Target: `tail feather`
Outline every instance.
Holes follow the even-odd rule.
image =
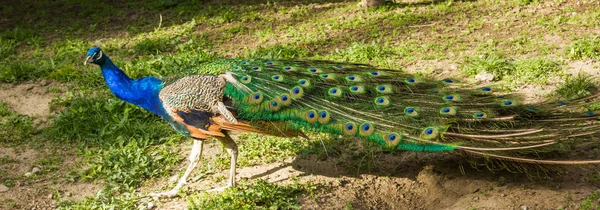
[[[564,149],[587,142],[600,143],[600,125],[598,121],[600,113],[589,111],[590,107],[599,103],[600,93],[569,101],[546,102],[534,104],[522,104],[519,95],[502,95],[497,93],[495,87],[483,86],[475,87],[464,85],[455,79],[449,78],[438,81],[386,69],[379,69],[368,65],[322,61],[256,60],[227,60],[220,63],[224,69],[230,69],[225,95],[231,99],[231,107],[237,112],[237,117],[253,128],[255,132],[292,134],[297,130],[308,130],[356,137],[376,142],[388,148],[419,151],[441,151],[460,150],[471,154],[504,160],[528,163],[549,164],[595,164],[600,162],[595,160],[579,160],[575,161],[542,159],[538,154]]]

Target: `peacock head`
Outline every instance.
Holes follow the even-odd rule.
[[[84,62],[84,66],[85,65],[88,63],[92,63],[100,65],[105,62],[105,56],[104,56],[102,51],[99,47],[95,46],[88,51],[87,56]]]

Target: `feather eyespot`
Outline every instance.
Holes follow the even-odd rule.
[[[322,71],[318,68],[308,68],[308,71],[312,73],[322,73]]]
[[[591,116],[595,115],[595,112],[591,111],[589,111],[584,113],[586,114],[584,115]]]
[[[293,99],[297,99],[302,97],[303,95],[303,89],[301,87],[297,86],[295,87],[293,87],[290,91],[290,95]]]
[[[263,99],[263,95],[260,93],[254,93],[250,95],[249,96],[247,100],[249,104],[257,104],[261,103]]]
[[[390,102],[388,97],[382,96],[380,97],[376,97],[375,100],[375,104],[381,106],[385,106],[390,105]]]
[[[357,131],[357,127],[354,123],[350,122],[348,122],[342,125],[342,127],[343,133],[347,135],[355,135]]]
[[[478,88],[477,90],[482,93],[489,93],[493,92],[493,89],[490,87],[480,87],[482,88]]]
[[[473,114],[473,118],[478,119],[483,119],[488,117],[488,115],[486,113],[482,112],[477,112]]]
[[[246,61],[242,61],[241,64],[243,65],[247,65],[249,63]]]
[[[242,76],[241,83],[246,84],[250,83],[252,79],[251,76],[244,76],[243,78]]]
[[[383,137],[385,141],[388,146],[388,147],[392,148],[396,146],[402,139],[402,135],[400,135],[396,133],[392,133],[388,134]]]
[[[399,140],[403,137],[402,136],[396,133],[392,133],[385,136],[385,138],[386,140],[391,142]]]
[[[329,122],[331,118],[329,112],[325,111],[321,111],[319,114],[319,120],[318,118],[319,123],[327,123]]]
[[[334,68],[341,69],[344,67],[341,65],[337,65],[335,66],[334,67]]]
[[[448,78],[441,80],[445,83],[446,83],[450,84],[455,82],[455,81],[449,78]]]
[[[280,82],[284,80],[282,75],[275,75],[270,78],[274,81]]]
[[[440,109],[440,114],[445,115],[450,115],[452,116],[457,114],[457,112],[456,108],[452,107],[444,107]]]
[[[276,101],[271,101],[269,104],[269,110],[273,111],[277,111],[281,108],[280,104]]]
[[[333,74],[322,74],[320,75],[322,79],[326,79],[330,80],[335,79],[335,75]]]
[[[262,68],[260,67],[254,66],[256,67],[252,67],[252,70],[257,71],[262,71]]]
[[[417,108],[413,107],[407,107],[404,109],[404,113],[409,116],[414,117],[414,116],[418,116],[418,112]]]
[[[391,86],[387,85],[380,85],[375,88],[377,92],[382,93],[392,93],[392,89]]]
[[[443,100],[447,102],[456,101],[454,102],[459,101],[461,100],[461,97],[458,95],[445,95],[444,97],[443,95]]]
[[[510,107],[518,105],[519,104],[515,101],[511,100],[504,100],[502,101],[501,101],[500,105],[504,107]]]
[[[310,87],[311,85],[309,80],[305,79],[302,79],[298,80],[298,83],[303,87]]]
[[[363,136],[367,136],[371,135],[374,131],[374,126],[372,124],[368,123],[362,123],[360,127],[359,134]]]
[[[305,113],[304,118],[307,122],[312,123],[313,123],[317,122],[318,118],[317,117],[316,111],[314,110],[310,110]]]
[[[330,88],[328,91],[328,94],[331,96],[338,97],[342,95],[342,90],[336,87],[332,87],[334,88]]]
[[[282,68],[286,71],[296,71],[297,69],[297,67],[291,66],[286,66]]]
[[[376,71],[375,71],[368,72],[369,75],[374,76],[379,76],[382,74],[380,72]]]
[[[365,91],[363,86],[355,85],[353,86],[352,86],[349,88],[351,93],[357,94],[364,93]]]
[[[439,132],[436,128],[432,127],[428,127],[424,129],[421,134],[420,137],[423,139],[429,140],[437,138],[439,134]]]
[[[287,106],[291,104],[291,100],[290,96],[286,95],[283,95],[278,98],[280,103],[285,106]]]
[[[269,61],[264,64],[268,65],[273,65],[274,63],[270,61]]]
[[[405,80],[406,83],[410,84],[414,84],[418,81],[414,78],[409,78]]]
[[[564,101],[559,101],[555,103],[558,105],[564,105],[568,104]]]
[[[348,81],[353,82],[361,82],[363,81],[361,77],[356,75],[349,75],[351,76],[347,76],[344,78]]]

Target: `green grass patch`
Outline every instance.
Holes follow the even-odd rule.
[[[62,210],[78,210],[101,209],[138,209],[137,201],[140,199],[134,191],[124,193],[120,196],[115,196],[113,192],[107,191],[100,191],[93,197],[87,197],[81,201],[78,202],[76,201],[65,199],[59,201],[57,209]]]
[[[561,67],[559,63],[548,59],[527,59],[514,61],[514,60],[503,56],[503,55],[493,53],[482,56],[469,57],[466,62],[467,64],[460,70],[467,75],[474,76],[484,71],[495,75],[494,80],[503,80],[515,83],[524,83],[545,84],[548,78],[561,72]]]
[[[566,55],[569,59],[573,59],[573,60],[577,59],[592,58],[600,58],[600,40],[599,36],[594,38],[586,38],[574,41],[569,46],[566,50]]]
[[[241,167],[278,162],[285,160],[286,158],[293,157],[308,147],[309,141],[304,139],[296,138],[283,138],[247,133],[249,134],[243,134],[239,136],[239,145],[238,143],[239,153],[238,166]],[[216,163],[218,167],[224,169],[229,167],[230,156],[226,153],[223,153],[217,158]]]
[[[265,47],[260,46],[254,49],[247,53],[247,57],[253,58],[274,59],[286,59],[301,58],[305,57],[309,55],[309,53],[307,49],[296,46],[286,45],[282,45],[278,44],[273,46]]]
[[[16,53],[17,41],[9,39],[6,39],[0,38],[0,60],[2,60],[6,59]]]
[[[250,184],[242,182],[235,188],[230,188],[219,194],[203,192],[193,195],[188,198],[189,205],[188,209],[301,209],[298,198],[299,194],[312,192],[316,189],[316,185],[312,183],[302,184],[296,182],[292,184],[286,185],[271,184],[263,180],[258,180],[255,184]]]
[[[11,61],[5,60],[0,62],[0,81],[3,82],[13,83],[36,79],[48,75],[52,71],[51,64],[51,60],[27,60]]]
[[[380,44],[374,41],[370,43],[359,42],[355,42],[345,49],[336,49],[334,53],[330,56],[325,58],[336,60],[340,60],[348,62],[366,63],[373,62],[379,62],[383,63],[387,57],[393,54],[393,51],[388,48],[384,47]]]
[[[587,196],[583,202],[580,207],[580,209],[585,210],[599,209],[598,208],[599,207],[598,201],[600,198],[600,191],[594,191],[596,192],[592,192],[589,196]]]
[[[85,163],[89,168],[81,173],[81,178],[85,180],[92,180],[100,178],[107,183],[106,187],[112,191],[119,192],[125,190],[132,190],[141,185],[143,181],[156,176],[167,175],[182,158],[179,154],[175,152],[169,147],[170,143],[154,146],[155,141],[147,138],[118,138],[114,145],[97,149],[84,149],[81,155],[85,158]]]
[[[34,118],[24,115],[18,114],[12,111],[6,104],[0,102],[0,143],[24,143],[32,141],[34,137],[39,131],[35,126],[33,122]]]
[[[120,66],[131,78],[138,78],[148,76],[166,77],[173,76],[179,76],[189,74],[212,74],[223,73],[216,70],[203,68],[203,63],[216,60],[216,59],[221,57],[216,53],[204,50],[194,50],[190,49],[189,51],[185,51],[172,55],[166,54],[156,55],[152,55],[148,57],[141,57],[130,62],[116,62],[116,65]]]
[[[81,145],[79,154],[85,158],[84,164],[89,168],[78,173],[79,178],[86,180],[104,179],[108,190],[118,192],[132,189],[140,186],[142,182],[148,178],[168,174],[181,158],[179,154],[168,148],[176,141],[181,138],[163,120],[151,113],[135,106],[113,98],[107,99],[98,97],[96,98],[77,98],[60,102],[65,108],[58,115],[50,126],[44,130],[43,134],[48,139],[55,142],[72,143],[77,143]]]
[[[466,62],[467,64],[461,69],[462,73],[467,75],[474,76],[484,71],[490,73],[494,75],[494,80],[500,80],[504,77],[510,75],[515,71],[515,67],[512,60],[502,55],[498,54],[485,54],[487,55],[468,57]]]
[[[161,52],[165,52],[170,51],[173,45],[177,43],[180,39],[170,39],[166,37],[159,37],[157,38],[149,38],[145,39],[138,43],[134,45],[133,45],[132,49],[136,51],[135,52],[143,54],[160,54]]]
[[[34,30],[25,28],[15,28],[11,30],[7,30],[0,33],[0,39],[11,40],[13,40],[17,42],[26,44],[31,45],[39,45],[41,42],[43,38],[37,34]]]
[[[154,139],[158,145],[164,138],[174,134],[171,128],[158,117],[153,114],[138,107],[114,98],[108,98],[96,97],[94,98],[77,98],[65,101],[59,103],[67,108],[60,112],[49,127],[44,130],[45,137],[56,142],[71,142],[84,143],[87,145],[110,145],[120,138],[136,137],[143,138]]]
[[[10,158],[8,155],[3,155],[5,156],[0,156],[0,165],[16,163],[17,163],[21,162],[17,159]]]
[[[561,97],[569,100],[574,99],[580,98],[591,94],[595,87],[591,80],[589,75],[585,74],[580,74],[576,76],[570,76],[566,78],[565,82],[558,87],[556,91],[556,94]]]
[[[555,75],[562,70],[560,64],[557,62],[546,59],[528,59],[526,60],[519,60],[515,62],[515,67],[514,72],[510,76],[520,81],[531,83],[545,84],[550,76]]]

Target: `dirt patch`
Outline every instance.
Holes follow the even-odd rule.
[[[504,171],[492,172],[486,169],[476,170],[466,164],[465,157],[448,153],[426,153],[401,152],[397,153],[384,154],[373,160],[377,168],[371,171],[363,171],[357,172],[355,168],[347,167],[350,159],[344,155],[323,160],[314,155],[302,155],[275,163],[239,168],[237,179],[263,179],[271,183],[289,184],[297,180],[303,183],[308,182],[318,183],[318,188],[313,195],[307,194],[298,195],[303,209],[355,209],[466,209],[470,208],[483,209],[577,209],[586,196],[597,189],[600,185],[588,182],[586,176],[590,171],[575,169],[566,169],[559,173],[551,172],[531,178],[524,174],[517,174]],[[225,185],[228,169],[197,177],[200,170],[196,168],[186,188],[190,191],[206,190]],[[140,189],[141,194],[168,189],[167,185],[173,184],[181,173],[175,173],[175,177],[166,177],[151,181],[151,185]],[[187,199],[179,197],[152,202],[160,209],[183,209],[188,206]],[[205,148],[203,161],[213,161],[215,154],[222,152],[219,142],[209,142]],[[190,145],[185,144],[181,149],[186,156]],[[183,170],[188,161],[181,161]]]
[[[15,112],[26,115],[40,117],[45,119],[51,114],[49,104],[58,93],[56,92],[62,92],[61,85],[54,82],[46,81],[42,81],[40,82],[29,82],[18,84],[4,84],[0,83],[0,101],[9,105]],[[50,92],[54,91],[54,93]]]
[[[0,157],[6,157],[13,160],[18,161],[12,163],[0,165],[0,170],[6,170],[8,176],[19,176],[24,174],[32,169],[34,161],[38,160],[39,153],[36,149],[20,148],[8,148],[0,147]]]
[[[61,200],[80,200],[88,196],[92,196],[102,188],[101,184],[97,184],[86,182],[71,182],[65,179],[67,174],[76,168],[81,161],[74,151],[69,150],[66,148],[55,148],[50,146],[42,149],[22,145],[8,148],[4,147],[0,147],[0,158],[8,159],[8,161],[0,163],[0,183],[9,186],[9,190],[0,194],[0,209],[52,209],[56,208],[57,203],[55,199],[59,196]],[[41,160],[54,159],[58,157],[62,160],[49,165],[39,165]],[[35,166],[41,169],[39,173],[31,173]]]
[[[579,60],[570,62],[566,65],[568,66],[567,72],[573,75],[577,75],[582,73],[587,74],[593,77],[597,77],[600,76],[600,62],[595,61],[590,59],[591,60]]]

